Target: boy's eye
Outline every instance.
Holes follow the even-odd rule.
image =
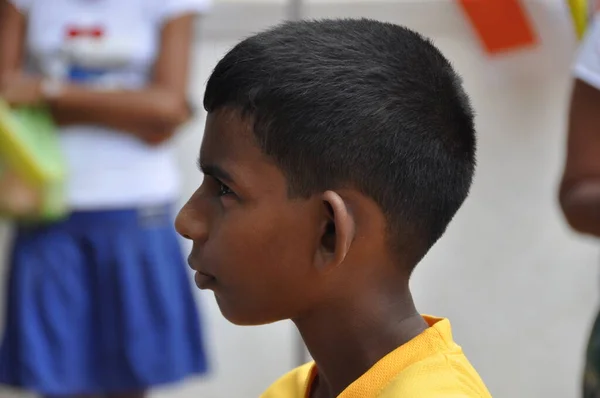
[[[233,193],[231,189],[226,185],[220,182],[218,182],[219,186],[218,192],[218,196],[222,197]]]

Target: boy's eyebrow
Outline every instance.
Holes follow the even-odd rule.
[[[209,164],[202,163],[199,158],[197,162],[198,167],[204,174],[215,178],[224,182],[233,183],[233,179],[229,173],[217,165]]]

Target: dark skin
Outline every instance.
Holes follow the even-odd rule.
[[[600,134],[598,130],[600,125],[600,91],[580,80],[575,80],[570,106],[568,134],[567,157],[559,195],[561,207],[566,218],[572,228],[581,233],[600,237]]]
[[[40,76],[30,76],[23,73],[23,55],[27,18],[11,4],[4,0],[0,0],[0,96],[14,106],[38,104],[45,101],[49,103],[56,121],[61,125],[85,124],[104,126],[133,135],[151,145],[157,145],[171,138],[179,126],[191,116],[187,101],[189,66],[194,30],[194,16],[190,14],[176,18],[166,23],[161,32],[161,43],[151,82],[148,86],[138,90],[118,90],[101,92],[76,85],[66,85],[61,95],[56,98],[45,100],[42,95]]]
[[[318,367],[318,374],[310,392],[312,398],[330,398],[338,395],[384,356],[421,333],[428,327],[416,310],[408,287],[409,269],[387,246],[385,217],[376,203],[355,189],[345,187],[316,194],[308,198],[289,198],[286,179],[281,170],[258,148],[251,130],[252,124],[235,110],[224,109],[208,115],[200,156],[200,163],[205,175],[204,181],[181,210],[176,221],[177,232],[194,242],[188,263],[196,272],[196,283],[200,288],[213,290],[221,311],[228,320],[239,325],[261,325],[291,318],[296,325]]]

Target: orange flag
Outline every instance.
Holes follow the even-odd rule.
[[[534,31],[534,27],[521,0],[458,0],[459,5],[465,13],[486,51],[491,54],[498,53],[530,46],[537,44],[538,38]]]

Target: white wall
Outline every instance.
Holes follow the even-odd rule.
[[[412,285],[421,311],[450,317],[454,326],[455,336],[482,375],[495,397],[528,398],[554,398],[577,397],[582,354],[589,327],[596,310],[598,258],[595,242],[576,237],[567,230],[557,208],[555,193],[562,163],[566,107],[570,84],[568,70],[576,45],[561,0],[527,1],[544,44],[537,49],[490,59],[482,51],[452,0],[352,1],[352,5],[340,5],[341,0],[313,0],[307,8],[308,16],[367,16],[412,26],[433,38],[462,74],[475,105],[479,132],[479,166],[472,194],[446,235],[418,269]],[[157,394],[162,397],[226,398],[255,397],[274,379],[293,365],[293,330],[288,323],[252,328],[234,327],[223,320],[210,294],[198,293],[207,328],[214,367],[213,376]],[[218,4],[212,16],[207,18],[200,33],[193,88],[193,96],[201,103],[204,83],[217,60],[241,37],[278,21],[286,14],[282,1],[237,0]],[[185,129],[178,142],[186,196],[201,182],[194,163],[201,138],[203,117]]]

